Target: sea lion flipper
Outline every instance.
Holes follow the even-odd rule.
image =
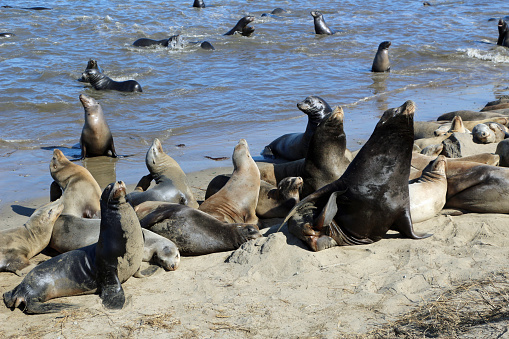
[[[73,309],[79,308],[78,306],[69,304],[61,303],[44,303],[32,301],[32,302],[27,303],[24,312],[28,314],[41,314],[54,313],[58,313],[64,310]]]
[[[338,209],[336,201],[338,194],[341,194],[345,192],[336,191],[331,194],[327,203],[318,217],[314,224],[314,228],[318,230],[322,230],[324,226],[328,226],[332,221],[337,212]]]
[[[113,137],[111,137],[111,144],[110,146],[111,156],[114,158],[118,157],[117,156],[116,150],[115,149]]]
[[[110,309],[121,309],[125,302],[125,297],[124,292],[118,277],[116,273],[110,272],[103,272],[104,276],[101,283],[100,290],[100,297],[105,308]]]
[[[53,181],[50,186],[50,200],[51,202],[55,201],[61,197],[62,195],[62,190],[59,184],[55,181]]]
[[[153,275],[161,269],[163,269],[162,268],[156,265],[152,265],[152,264],[147,267],[148,268],[142,269],[140,266],[140,268],[134,275],[134,277],[139,278],[145,278]]]
[[[391,228],[393,230],[397,231],[406,236],[412,239],[421,239],[426,238],[431,236],[433,234],[423,233],[418,233],[414,232],[412,223],[409,211],[405,211],[405,213],[396,220]]]

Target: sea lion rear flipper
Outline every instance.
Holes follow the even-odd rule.
[[[59,303],[44,303],[32,301],[32,302],[27,303],[24,312],[28,314],[36,314],[57,313],[65,310],[72,309],[76,309],[80,306],[71,304]]]
[[[139,278],[145,278],[151,276],[157,272],[161,269],[163,269],[159,266],[155,265],[150,264],[152,265],[148,265],[148,267],[142,270],[141,266],[140,268],[134,275],[134,277]]]
[[[412,239],[421,239],[426,238],[431,236],[433,234],[423,233],[418,233],[414,232],[412,223],[409,211],[408,210],[398,218],[394,223],[391,228],[391,229],[396,231]]]

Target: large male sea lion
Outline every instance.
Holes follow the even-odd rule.
[[[372,71],[375,72],[386,72],[390,71],[391,65],[390,67],[390,62],[388,52],[390,45],[391,47],[391,42],[389,41],[382,41],[384,42],[380,43],[376,54],[373,61],[372,67]]]
[[[50,200],[54,201],[62,196],[64,206],[63,214],[69,214],[81,217],[91,218],[98,215],[100,210],[100,204],[101,190],[97,182],[86,168],[73,163],[67,159],[59,149],[55,149],[49,166],[51,175],[54,181],[51,185],[50,190]]]
[[[26,313],[46,313],[58,311],[65,306],[61,304],[43,304],[47,300],[59,297],[91,293],[98,291],[105,307],[109,309],[121,309],[126,301],[121,284],[127,280],[139,270],[143,254],[143,236],[139,221],[133,209],[125,200],[125,184],[120,181],[107,186],[101,196],[101,229],[97,244],[92,245],[56,256],[40,264],[27,274],[21,283],[12,290],[4,293],[4,301],[7,307],[14,308],[24,302]]]
[[[416,104],[409,100],[399,107],[385,111],[369,139],[356,156],[340,178],[306,197],[293,209],[286,218],[290,232],[308,244],[311,249],[318,251],[337,245],[368,244],[379,240],[391,229],[399,232],[410,238],[419,239],[429,235],[417,235],[413,230],[411,216],[408,184],[413,142],[413,116]]]
[[[84,108],[84,119],[85,121],[80,139],[81,155],[81,159],[88,157],[108,155],[110,151],[113,158],[117,157],[114,145],[113,137],[104,115],[101,105],[94,99],[84,94],[80,94],[79,98]]]
[[[255,29],[252,27],[247,25],[255,20],[255,16],[246,16],[242,18],[237,22],[237,23],[231,30],[224,34],[225,35],[232,35],[236,33],[240,33],[244,36],[250,36],[254,33]]]
[[[314,192],[320,188],[334,181],[340,177],[346,169],[350,161],[346,156],[346,137],[343,127],[344,115],[343,111],[340,107],[336,107],[332,113],[322,120],[312,137],[309,146],[308,153],[304,159],[286,163],[276,164],[259,164],[261,179],[275,185],[284,178],[289,177],[301,177],[304,181],[304,185],[302,189],[301,198],[306,196]]]
[[[21,227],[5,230],[0,233],[0,271],[7,271],[19,274],[19,271],[29,265],[29,259],[39,253],[48,245],[51,235],[51,231],[55,222],[65,207],[61,200],[57,200],[41,207],[35,210],[28,221]]]
[[[146,155],[145,161],[150,174],[146,176],[142,177],[135,190],[127,195],[127,200],[134,206],[146,201],[164,201],[184,204],[198,209],[198,203],[194,197],[185,174],[176,161],[164,152],[160,140],[155,138]],[[155,180],[155,186],[148,190],[151,180]]]
[[[315,33],[318,34],[322,34],[331,35],[335,33],[335,31],[329,28],[327,24],[326,24],[322,13],[318,11],[311,11],[310,13],[313,18],[314,22]]]
[[[325,100],[317,96],[310,96],[297,104],[297,107],[308,116],[308,122],[304,133],[294,133],[282,135],[267,145],[262,153],[265,156],[273,156],[291,161],[301,159],[305,157],[307,153],[312,135],[314,134],[319,123],[324,119],[326,115],[332,112],[331,108]]]
[[[99,239],[101,219],[92,219],[82,218],[70,215],[61,215],[54,224],[49,242],[49,246],[60,253],[63,253],[78,249],[96,243]],[[154,263],[169,271],[176,270],[180,262],[180,254],[175,244],[170,240],[143,228],[144,246],[142,261]]]
[[[88,81],[96,90],[113,90],[125,92],[142,92],[142,88],[138,82],[134,80],[120,81],[115,81],[105,75],[99,71],[95,69],[87,69],[83,72],[82,77],[84,81]]]
[[[248,145],[245,139],[241,139],[235,147],[232,158],[234,169],[231,177],[225,185],[216,193],[207,199],[199,206],[199,210],[209,214],[226,223],[250,223],[255,224],[259,221],[256,215],[256,209],[260,188],[260,172],[255,162],[252,158],[250,154]]]
[[[257,226],[253,224],[238,223],[230,224],[222,222],[206,213],[184,205],[169,203],[151,201],[147,201],[135,207],[141,226],[150,230],[175,242],[179,250],[182,255],[200,255],[237,249],[240,245],[249,240],[261,237],[260,233]]]

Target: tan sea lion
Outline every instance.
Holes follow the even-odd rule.
[[[449,133],[455,133],[453,132],[462,133],[470,133],[470,130],[467,129],[464,124],[460,116],[455,116],[451,122],[451,124],[446,124],[441,126],[433,132],[436,137]]]
[[[133,209],[125,200],[125,184],[121,181],[111,184],[106,187],[101,197],[101,229],[97,244],[92,245],[56,256],[40,264],[27,274],[21,283],[12,290],[4,293],[4,303],[9,308],[17,308],[20,304],[25,303],[24,313],[44,313],[55,312],[65,308],[66,304],[48,303],[43,302],[53,298],[78,295],[98,291],[105,307],[109,309],[121,309],[125,302],[125,296],[121,284],[127,280],[139,270],[142,261],[143,251],[143,236],[140,224]]]
[[[199,210],[209,214],[226,223],[248,223],[255,224],[259,221],[256,215],[256,209],[260,188],[260,172],[255,162],[252,158],[249,151],[248,145],[245,139],[241,139],[234,150],[232,158],[234,169],[231,177],[225,185],[218,192],[207,199],[200,205]]]
[[[60,199],[47,204],[35,210],[28,221],[21,227],[5,230],[0,233],[0,271],[6,271],[15,273],[19,275],[21,270],[29,265],[29,259],[39,253],[48,245],[51,235],[51,231],[55,222],[65,207],[63,203]]]
[[[50,198],[52,202],[61,196],[65,207],[62,214],[69,214],[81,217],[91,218],[100,214],[100,204],[101,190],[98,184],[88,170],[83,167],[69,161],[60,150],[55,149],[49,166],[51,175],[54,180],[50,188]]]
[[[128,201],[134,206],[146,201],[164,201],[184,204],[194,208],[198,208],[198,204],[191,190],[186,176],[184,172],[176,161],[164,152],[162,145],[159,139],[155,138],[146,155],[145,162],[150,174],[141,178],[135,190],[127,195]],[[151,180],[155,180],[155,187],[149,188]]]
[[[85,122],[82,131],[80,140],[81,154],[81,159],[88,157],[109,155],[108,152],[111,152],[111,157],[117,157],[115,150],[112,134],[104,116],[101,105],[94,99],[84,94],[80,94],[79,98],[84,108],[85,113],[84,118]]]
[[[420,178],[410,184],[409,185],[410,211],[413,223],[421,222],[430,219],[439,213],[443,208],[446,202],[447,185],[446,170],[446,160],[445,156],[441,155],[433,162],[431,168],[423,172]]]

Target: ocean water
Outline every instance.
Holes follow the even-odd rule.
[[[264,146],[281,134],[304,131],[307,119],[295,105],[309,95],[321,95],[331,106],[342,105],[345,112],[345,129],[349,149],[356,150],[368,138],[383,111],[411,99],[417,103],[416,120],[431,120],[445,112],[462,109],[478,110],[499,95],[508,94],[509,49],[495,45],[498,36],[497,21],[509,13],[503,11],[503,2],[431,1],[432,6],[424,6],[422,1],[236,1],[205,0],[208,7],[203,9],[192,8],[192,1],[75,1],[20,1],[10,4],[17,7],[46,6],[52,10],[37,11],[18,8],[0,8],[0,32],[13,32],[15,37],[0,39],[0,169],[1,205],[19,200],[48,195],[51,179],[48,168],[53,148],[59,148],[71,159],[79,156],[78,144],[84,121],[79,95],[84,93],[100,101],[113,134],[118,154],[130,156],[116,159],[101,157],[76,162],[87,167],[103,186],[116,179],[134,183],[147,172],[144,162],[145,153],[154,138],[160,138],[165,150],[188,172],[231,164],[231,160],[214,161],[205,157],[230,157],[238,140],[245,137],[257,161]],[[115,80],[136,79],[141,85],[144,93],[124,93],[112,91],[97,91],[77,81],[90,58],[95,59],[106,75]],[[161,39],[180,33],[188,43],[181,49],[132,47],[132,42],[141,37]],[[390,39],[391,73],[371,74],[370,68],[379,43]],[[253,37],[223,36],[245,15],[255,16]],[[331,37],[314,35],[312,10],[321,10],[328,25],[339,32]],[[278,6],[288,11],[280,17],[260,17]],[[207,52],[192,42],[209,41],[217,50]]]

